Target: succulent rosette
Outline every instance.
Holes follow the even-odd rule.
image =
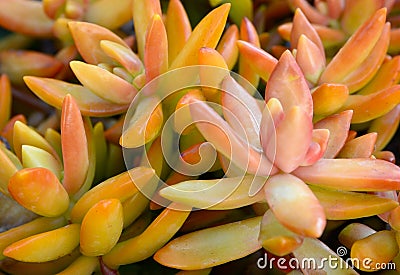
[[[66,0],[9,0],[0,2],[0,25],[10,32],[0,43],[0,198],[2,205],[0,224],[0,270],[10,274],[123,274],[139,268],[145,273],[152,269],[156,272],[208,274],[226,272],[242,260],[249,273],[259,263],[263,253],[272,259],[301,262],[312,258],[320,264],[313,267],[301,265],[292,268],[291,274],[357,274],[361,271],[377,271],[392,263],[399,264],[399,209],[400,171],[393,152],[386,149],[396,133],[400,120],[399,60],[396,51],[396,31],[388,21],[395,22],[396,1],[317,1],[312,5],[304,1],[208,1],[213,8],[193,28],[183,5],[179,0],[161,2],[156,0],[92,1]],[[271,53],[264,47],[268,37],[262,28],[267,7],[285,12],[293,10],[292,22],[279,26],[278,31],[290,44],[276,44]],[[12,108],[28,97],[51,113],[46,119],[35,120],[36,113],[28,110],[18,113]],[[29,48],[37,41],[47,41],[54,48],[47,52]],[[268,267],[277,272],[289,272],[277,265]],[[333,259],[338,265],[332,266],[322,259]],[[354,260],[350,266],[344,255]]]

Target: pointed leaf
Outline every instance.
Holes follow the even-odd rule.
[[[239,52],[238,48],[236,44],[239,38],[239,31],[237,26],[236,25],[232,25],[228,27],[228,28],[225,32],[221,38],[219,43],[216,49],[224,58],[226,63],[228,66],[229,70],[232,70],[238,58]]]
[[[136,148],[141,146],[155,139],[158,135],[162,127],[163,123],[163,115],[161,102],[157,96],[153,96],[151,97],[147,97],[140,100],[133,115],[130,119],[124,126],[124,131],[120,139],[120,143],[123,147],[132,148]]]
[[[293,172],[293,174],[310,184],[335,189],[353,191],[378,191],[397,190],[400,186],[400,168],[393,164],[384,160],[372,159],[321,159],[312,166],[300,167]]]
[[[168,67],[168,47],[167,34],[163,22],[161,18],[158,14],[155,14],[152,19],[150,23],[147,31],[145,47],[144,52],[144,61],[146,76],[146,83],[150,82],[151,80],[167,71]]]
[[[66,225],[66,219],[62,216],[60,217],[52,218],[44,217],[40,217],[28,222],[8,230],[0,233],[0,251],[2,251],[8,246],[15,242],[30,236],[37,234],[55,229]],[[2,259],[5,257],[1,254],[0,259]]]
[[[99,97],[86,88],[82,86],[54,79],[25,76],[24,80],[28,87],[40,98],[47,103],[61,110],[63,99],[67,94],[71,94],[76,101],[83,115],[99,117],[109,116],[119,114],[124,112],[128,109],[129,105],[124,105],[114,104]]]
[[[261,248],[260,244],[257,237],[260,229],[261,217],[257,217],[237,222],[197,231],[178,237],[156,252],[154,258],[157,262],[169,267],[186,270],[193,270],[202,269],[218,265],[244,257],[256,251]]]
[[[396,56],[391,59],[383,62],[379,69],[372,80],[365,86],[359,91],[358,90],[357,94],[362,95],[367,95],[389,87],[394,85],[398,82],[400,75],[399,76],[400,70],[400,56]]]
[[[26,75],[31,75],[41,77],[53,77],[62,69],[63,65],[61,62],[54,57],[47,54],[42,53],[34,51],[22,50],[8,50],[0,52],[0,63],[1,61],[0,73],[7,74],[11,82],[15,84],[21,85],[23,82],[22,78]]]
[[[378,40],[383,30],[386,18],[386,9],[380,9],[357,30],[335,56],[327,66],[326,70],[322,74],[319,80],[319,84],[332,82],[339,83],[348,75],[361,65],[364,60],[366,59]]]
[[[221,88],[224,91],[221,96],[221,101],[223,108],[223,114],[225,119],[236,132],[245,134],[242,138],[252,145],[255,149],[261,149],[259,136],[262,114],[254,97],[253,97],[238,83],[231,77],[227,76],[222,83]]]
[[[316,123],[314,126],[315,129],[329,129],[330,135],[328,143],[327,148],[324,154],[324,158],[330,159],[335,157],[339,152],[344,145],[347,139],[351,120],[353,112],[351,111],[345,111],[338,114],[332,115]]]
[[[204,102],[193,99],[190,105],[190,110],[193,120],[196,124],[197,127],[206,140],[210,142],[215,146],[217,150],[230,159],[241,168],[250,173],[261,175],[268,175],[271,173],[276,173],[276,168],[270,163],[266,157],[259,152],[251,148],[249,144],[244,142],[233,130],[226,121],[225,121],[210,107]]]
[[[48,152],[53,155],[58,160],[58,155],[48,142],[38,133],[34,130],[23,123],[17,120],[14,125],[13,138],[13,146],[15,154],[17,155],[19,159],[22,159],[22,145],[31,145],[42,149]]]
[[[271,55],[267,52],[255,46],[248,42],[241,40],[237,40],[237,44],[240,54],[244,59],[249,60],[249,65],[253,71],[259,75],[264,81],[268,81],[277,63],[277,59]]]
[[[368,83],[375,75],[384,60],[389,45],[390,37],[390,23],[386,23],[381,34],[379,39],[375,45],[371,52],[365,60],[361,63],[359,67],[344,78],[342,83],[348,86],[350,94],[358,90]]]
[[[71,95],[67,95],[63,102],[61,117],[61,136],[64,171],[63,185],[70,195],[75,194],[80,189],[86,178],[89,166],[88,145],[84,127],[82,117],[77,104]]]
[[[240,39],[244,41],[248,42],[258,48],[260,48],[260,43],[257,32],[254,26],[248,18],[244,17],[241,22],[240,29]],[[254,71],[250,65],[250,61],[243,56],[239,54],[239,64],[238,73],[243,77],[249,81],[254,87],[258,87],[259,81],[259,75]]]
[[[325,56],[321,52],[317,45],[306,36],[305,35],[301,35],[298,41],[296,56],[296,60],[299,66],[302,70],[306,79],[312,83],[316,84],[322,72],[325,68]]]
[[[267,179],[260,177],[246,176],[242,177],[226,178],[214,180],[192,180],[179,183],[172,186],[166,187],[160,190],[160,195],[172,201],[184,204],[192,207],[211,210],[220,210],[237,208],[255,203],[263,200],[263,192],[259,192],[253,196],[249,196],[249,189],[252,184],[263,185]]]
[[[92,64],[96,65],[100,63],[107,63],[112,64],[112,59],[105,54],[102,50],[100,46],[100,40],[108,40],[129,48],[123,40],[111,31],[105,28],[98,25],[92,23],[72,21],[68,22],[68,26],[80,54],[86,62]]]
[[[321,55],[321,59],[325,60],[325,51],[322,42],[315,29],[314,29],[301,9],[297,8],[294,15],[293,20],[293,25],[290,36],[290,40],[292,49],[297,49],[300,38],[303,35],[309,39],[310,39],[319,51],[317,54]]]
[[[191,34],[192,30],[188,16],[180,0],[173,0],[169,2],[167,11],[166,30],[168,38],[168,56],[170,65],[172,62],[184,47]]]
[[[353,110],[352,123],[359,123],[366,122],[379,117],[387,113],[393,109],[396,105],[400,103],[400,85],[395,85],[390,87],[372,94],[366,95],[350,95],[347,101],[341,109],[344,110]]]
[[[230,6],[230,4],[224,4],[210,12],[208,15],[203,18],[193,31],[184,47],[171,64],[170,69],[175,69],[180,67],[192,65],[197,63],[198,57],[198,52],[201,47],[215,48],[219,40],[224,28],[228,14]]]
[[[24,262],[45,262],[57,259],[70,253],[79,245],[79,236],[80,224],[71,224],[60,228],[35,235],[26,238],[16,242],[7,247],[3,252],[5,256]],[[32,253],[32,251],[36,251],[38,253]]]
[[[143,60],[146,37],[146,32],[151,22],[154,15],[157,14],[161,17],[162,15],[160,1],[156,0],[134,0],[132,4],[133,18],[134,27],[136,40],[138,45],[138,52],[141,59]]]
[[[90,208],[82,221],[80,231],[80,249],[81,253],[87,256],[99,256],[108,253],[116,244],[121,234],[123,227],[123,212],[121,202],[117,199],[106,199],[100,201]]]
[[[100,45],[101,49],[111,58],[112,58],[123,66],[128,72],[132,74],[132,76],[137,76],[143,70],[143,66],[142,62],[136,54],[130,49],[118,43],[112,41],[106,40],[101,40]]]
[[[117,267],[120,265],[137,262],[145,259],[149,257],[166,244],[180,228],[189,215],[191,211],[181,209],[177,210],[173,208],[179,206],[178,204],[171,204],[171,208],[167,208],[148,226],[144,232],[137,236],[117,244],[110,252],[103,256],[104,263],[110,267]],[[154,236],[159,236],[155,240]]]
[[[334,190],[330,190],[314,186],[310,186],[311,189],[323,207],[328,220],[344,220],[353,219],[377,215],[393,209],[398,206],[397,202],[390,199],[384,198],[371,194]]]
[[[348,34],[352,34],[367,20],[375,13],[375,11],[383,7],[384,1],[380,0],[354,0],[352,1],[346,1],[342,16],[340,23],[343,30]]]
[[[287,112],[294,106],[300,106],[303,111],[312,118],[313,106],[310,90],[301,70],[298,66],[293,56],[289,51],[285,51],[282,55],[270,77],[265,90],[265,98],[266,102],[271,98],[277,98],[281,103],[285,112]]]
[[[369,133],[353,139],[347,142],[346,143],[343,147],[339,153],[337,157],[340,158],[370,158],[375,148],[375,144],[377,137],[377,133]]]
[[[327,25],[329,21],[329,18],[325,15],[321,13],[307,1],[305,0],[290,0],[289,3],[293,6],[297,8],[302,10],[306,16],[310,21],[310,22],[319,24],[323,25]]]
[[[312,129],[313,127],[312,122],[308,114],[304,112],[304,110],[297,106],[289,110],[282,121],[276,128],[276,143],[272,138],[265,153],[268,157],[270,161],[274,160],[274,164],[284,172],[289,173],[295,169],[303,162],[312,140]]]
[[[85,87],[98,96],[106,100],[116,104],[130,104],[133,99],[137,93],[137,89],[131,84],[122,79],[106,70],[94,65],[89,64],[79,61],[73,61],[69,63],[72,70],[78,79],[83,85]]]

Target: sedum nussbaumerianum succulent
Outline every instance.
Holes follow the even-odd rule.
[[[359,270],[366,271],[385,269],[389,263],[399,264],[399,208],[400,172],[393,153],[385,149],[396,133],[400,119],[400,88],[398,84],[399,58],[388,54],[392,29],[386,19],[395,1],[367,1],[376,4],[362,18],[352,17],[361,1],[316,1],[317,10],[304,1],[289,1],[295,9],[292,23],[279,27],[279,32],[291,43],[273,55],[262,49],[262,39],[251,20],[253,3],[257,13],[260,5],[251,1],[209,1],[215,7],[193,29],[182,3],[178,0],[166,3],[153,0],[95,1],[62,0],[54,1],[0,0],[0,25],[12,32],[0,42],[0,122],[0,200],[9,213],[1,212],[0,270],[12,274],[123,274],[139,268],[145,273],[163,272],[184,274],[191,271],[203,274],[229,272],[229,267],[244,258],[247,271],[268,267],[273,272],[283,272],[290,266],[292,274],[323,272],[327,274],[358,274]],[[29,96],[31,91],[53,111],[49,118],[33,124],[35,113],[18,114],[12,111],[12,94],[21,93]],[[43,38],[54,47],[52,53],[33,50],[28,46]],[[342,33],[339,50],[327,49],[327,34]],[[292,262],[298,265],[267,265],[267,256],[274,261]],[[126,22],[133,21],[134,34],[126,33]],[[362,222],[371,220],[380,222],[380,228]],[[332,31],[312,23],[331,25]],[[316,266],[300,264],[314,259]],[[344,255],[354,260],[350,266]],[[332,265],[323,259],[330,259],[338,265]],[[276,5],[274,0],[265,4]]]

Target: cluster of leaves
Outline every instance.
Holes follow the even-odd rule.
[[[340,264],[335,268],[326,263],[321,267],[327,274],[357,274],[358,270],[376,270],[392,261],[400,268],[400,208],[399,204],[400,172],[393,153],[385,149],[396,133],[400,120],[400,63],[397,32],[388,21],[395,21],[398,2],[378,0],[359,1],[321,0],[311,4],[305,0],[279,1],[208,1],[214,8],[193,28],[180,0],[170,0],[164,10],[158,0],[108,0],[9,0],[0,2],[0,25],[11,32],[0,41],[0,199],[3,207],[0,211],[0,269],[11,274],[69,274],[116,273],[125,266],[141,262],[146,269],[149,257],[172,272],[194,270],[200,274],[224,272],[224,264],[264,251],[277,259],[334,259]],[[350,250],[350,257],[368,265],[349,266],[334,251],[339,242]],[[163,136],[170,126],[172,122],[172,132],[179,135],[177,163],[168,162],[175,145]],[[272,10],[277,18],[292,20],[265,31]],[[40,41],[50,46],[52,53],[29,48]],[[315,271],[301,265],[290,274],[310,274]],[[380,226],[372,227],[364,223],[366,216],[380,221]],[[20,103],[31,103],[37,110],[18,110]],[[134,33],[125,32],[132,20]],[[43,120],[43,109],[51,113]]]

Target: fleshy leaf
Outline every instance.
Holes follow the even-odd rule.
[[[324,230],[326,223],[326,219],[324,211],[318,200],[312,192],[304,182],[295,176],[288,174],[279,174],[269,178],[264,188],[267,202],[270,208],[279,222],[287,228],[297,234],[310,237],[320,237]]]
[[[400,56],[396,56],[391,59],[383,62],[379,69],[372,80],[365,86],[359,91],[358,90],[357,94],[362,95],[367,95],[387,88],[394,85],[398,82],[400,75]]]
[[[98,117],[110,116],[122,113],[128,109],[129,105],[122,105],[109,102],[99,97],[83,86],[49,78],[44,78],[29,76],[25,76],[24,80],[27,85],[37,96],[50,105],[60,109],[62,108],[62,103],[64,98],[67,94],[71,94],[76,101],[83,115]]]
[[[64,100],[61,115],[61,134],[62,150],[64,169],[63,185],[70,195],[74,194],[79,191],[85,180],[89,167],[89,163],[88,142],[86,137],[85,130],[81,114],[77,105],[73,97],[69,95],[67,95]]]
[[[219,43],[216,49],[224,58],[226,63],[228,66],[229,70],[232,70],[238,58],[239,52],[238,48],[236,44],[239,38],[239,31],[237,26],[236,25],[232,25],[228,27],[228,28],[225,32],[221,38]]]
[[[314,111],[314,116],[322,116],[322,117],[330,115],[334,113],[342,107],[345,103],[347,99],[349,94],[348,87],[342,84],[332,84],[324,83],[316,88],[313,92],[312,95]]]
[[[170,267],[185,270],[194,270],[208,268],[238,259],[246,256],[262,248],[257,238],[260,229],[261,217],[257,217],[249,219],[193,232],[174,239],[165,246],[156,252],[154,259],[161,264]]]
[[[368,132],[375,132],[378,134],[374,150],[377,151],[383,150],[390,141],[398,128],[400,121],[400,105],[398,105],[391,110],[391,111],[384,115],[372,121],[370,127],[368,128]]]
[[[40,37],[50,37],[52,34],[53,21],[47,17],[43,10],[42,3],[36,1],[14,0],[8,1],[0,1],[0,25],[6,29],[15,32],[20,33],[31,36]]]
[[[348,86],[349,92],[352,93],[358,90],[364,86],[374,77],[380,66],[384,60],[389,45],[390,37],[390,23],[386,23],[378,40],[371,52],[368,56],[359,66],[359,67],[344,78],[342,83]]]
[[[57,259],[70,253],[79,245],[79,236],[80,224],[70,224],[60,228],[31,236],[16,242],[5,248],[2,254],[14,259],[25,262],[45,262]],[[38,253],[32,253],[32,251],[36,251]]]
[[[400,186],[400,168],[392,163],[383,160],[373,159],[321,159],[312,166],[300,167],[292,173],[307,183],[323,187],[342,190],[355,191],[377,191],[398,190]]]
[[[337,83],[341,83],[345,77],[358,68],[367,57],[368,56],[378,40],[384,28],[386,17],[386,9],[380,9],[359,28],[350,38],[334,57],[320,77],[319,84],[332,82]]]
[[[377,133],[370,133],[353,139],[345,143],[345,144],[339,153],[337,157],[340,158],[367,158],[371,157],[375,147],[375,143],[377,138]]]
[[[314,43],[317,49],[319,49],[319,53],[316,53],[321,56],[321,60],[325,60],[325,51],[321,40],[318,35],[316,31],[312,26],[305,15],[302,10],[298,8],[295,12],[293,19],[293,25],[290,36],[291,47],[294,49],[297,49],[300,38],[303,35],[309,39]]]
[[[359,123],[366,122],[379,117],[387,113],[400,103],[400,85],[395,85],[390,87],[372,94],[366,95],[350,95],[347,101],[341,109],[344,110],[353,110],[352,123]]]
[[[259,75],[263,80],[268,81],[273,70],[278,62],[276,58],[271,55],[267,52],[257,47],[246,41],[238,40],[237,44],[240,54],[244,59],[249,60],[249,65],[253,71]]]
[[[398,254],[399,250],[396,240],[395,231],[383,230],[375,233],[363,239],[357,241],[352,245],[350,257],[359,259],[357,268],[364,271],[376,270],[380,270],[383,264],[388,263],[393,260],[396,255]],[[369,261],[366,265],[366,258]]]
[[[167,11],[166,28],[168,39],[168,55],[169,63],[171,63],[183,48],[190,36],[192,31],[188,16],[180,0],[173,0],[169,2]]]
[[[198,53],[200,48],[204,47],[215,48],[219,40],[224,28],[230,7],[229,3],[222,5],[215,9],[205,16],[195,28],[191,34],[185,45],[180,52],[176,57],[172,63],[169,69],[174,69],[186,66],[197,64],[198,58]]]
[[[159,0],[134,0],[132,6],[133,15],[133,19],[135,34],[138,46],[138,52],[141,59],[143,60],[146,37],[146,32],[151,22],[154,15],[157,14],[161,17],[162,15],[161,8]]]
[[[123,46],[129,48],[127,44],[118,36],[114,33],[106,28],[103,27],[96,24],[86,22],[70,21],[68,25],[78,50],[81,55],[86,62],[96,65],[100,63],[107,63],[112,64],[112,59],[105,54],[102,50],[100,46],[100,40],[107,40],[118,43]]]
[[[239,84],[231,77],[227,76],[222,82],[221,89],[224,91],[221,96],[221,101],[223,108],[223,116],[237,134],[242,133],[246,134],[242,138],[248,142],[257,149],[261,149],[259,136],[262,114],[254,97],[253,97]]]
[[[130,148],[134,148],[139,147],[155,139],[158,135],[162,127],[163,123],[163,115],[161,102],[157,96],[153,96],[151,97],[147,97],[140,100],[133,115],[127,125],[125,125],[124,131],[120,139],[120,144],[124,147]]]
[[[155,252],[165,245],[181,227],[184,222],[190,214],[190,209],[184,210],[177,210],[173,208],[178,206],[178,204],[172,204],[167,208],[148,226],[144,232],[137,236],[117,244],[110,252],[103,256],[104,263],[110,267],[117,267],[120,265],[137,262],[152,256]],[[154,236],[159,236],[155,240]]]
[[[11,87],[9,79],[7,75],[1,75],[0,78],[0,130],[2,130],[5,125],[6,125],[10,118],[11,112],[11,108],[12,98]]]
[[[267,146],[266,154],[270,161],[274,161],[274,164],[284,172],[289,173],[296,169],[303,161],[309,148],[312,138],[312,131],[313,127],[311,119],[305,111],[296,105],[286,113],[284,118],[276,127],[276,141],[272,138]]]
[[[259,175],[267,175],[278,172],[276,169],[264,155],[252,148],[249,144],[244,142],[233,130],[226,121],[225,121],[209,106],[204,102],[192,99],[192,104],[189,105],[192,117],[197,127],[206,140],[212,143],[216,148],[220,152],[231,160],[242,169],[251,173]]]
[[[353,192],[333,190],[330,190],[314,186],[310,186],[311,189],[323,207],[328,220],[344,220],[353,219],[377,215],[393,209],[399,204],[397,202],[387,198],[382,198],[378,196],[371,194]]]
[[[265,99],[267,103],[270,98],[278,98],[282,105],[284,112],[288,112],[293,106],[300,106],[305,113],[311,117],[313,113],[313,104],[310,91],[307,83],[302,72],[290,51],[285,51],[280,58],[271,75],[265,90]]]
[[[328,129],[330,133],[329,141],[328,142],[327,149],[324,154],[324,158],[330,159],[335,157],[339,152],[344,145],[347,139],[351,120],[353,112],[351,111],[345,111],[338,114],[332,115],[316,123],[314,126],[315,129]]]
[[[68,194],[54,174],[48,169],[38,167],[40,168],[26,168],[19,171],[11,177],[8,185],[8,189],[13,198],[20,204],[26,208],[39,215],[50,217],[55,217],[64,213],[69,208],[69,199]]]
[[[225,178],[214,180],[192,180],[179,183],[160,190],[160,195],[172,201],[173,201],[197,208],[204,208],[210,210],[214,210],[233,209],[252,204],[263,200],[263,192],[259,192],[253,196],[249,196],[249,190],[251,185],[254,184],[261,186],[265,183],[266,179],[262,177],[245,176],[243,177]]]
[[[161,18],[158,14],[155,14],[152,19],[148,27],[144,52],[144,61],[146,77],[146,82],[148,83],[153,79],[167,71],[168,67],[168,47],[167,34],[163,22]]]
[[[314,272],[324,272],[324,274],[337,275],[341,275],[345,274],[352,275],[356,275],[359,273],[355,272],[351,266],[335,253],[326,245],[321,241],[317,239],[313,238],[304,238],[303,243],[300,247],[293,252],[294,255],[300,263],[304,262],[308,259],[314,259],[317,265],[318,269],[317,270],[315,265],[303,266],[302,272],[307,274],[311,274]],[[328,263],[325,259],[329,259],[337,264],[334,267]]]
[[[292,252],[302,244],[303,237],[296,234],[285,227],[278,221],[274,215],[271,210],[267,210],[264,215],[261,223],[261,227],[259,236],[259,240],[262,244],[264,249],[273,254],[279,256],[283,256],[288,254]]]
[[[247,17],[242,19],[240,27],[240,39],[249,43],[253,45],[258,48],[260,48],[260,43],[256,29],[252,23]],[[254,71],[250,65],[251,60],[249,60],[243,56],[239,54],[239,62],[238,73],[247,80],[255,87],[258,87],[259,81],[259,75]]]
[[[73,61],[69,63],[72,70],[78,79],[83,85],[85,87],[95,94],[103,99],[112,103],[124,105],[125,104],[130,104],[131,102],[138,92],[136,88],[131,84],[110,72],[95,65],[87,64],[83,62],[79,61]]]
[[[138,188],[144,188],[147,184],[151,185],[150,181],[154,175],[154,170],[144,167],[138,167],[108,179],[97,185],[84,194],[75,204],[71,211],[71,221],[74,222],[80,223],[87,212],[91,207],[101,200],[105,199],[116,198],[122,202],[131,197],[139,192]]]

